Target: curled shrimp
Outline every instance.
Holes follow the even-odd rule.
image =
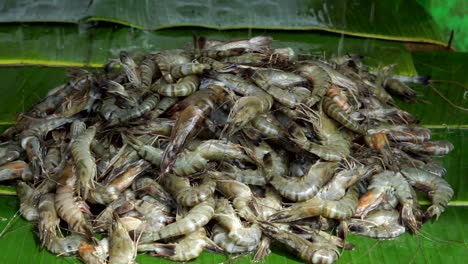
[[[196,186],[191,186],[189,180],[187,179],[170,174],[163,178],[164,185],[168,191],[174,195],[177,202],[181,205],[190,207],[200,203],[210,198],[214,193],[216,185],[216,182],[208,177],[205,177],[200,185]]]
[[[79,248],[81,244],[85,239],[83,236],[77,234],[73,234],[65,237],[52,236],[50,239],[49,243],[46,243],[45,246],[49,252],[61,256],[71,256],[76,254],[79,252]]]
[[[291,232],[280,229],[274,225],[262,222],[261,225],[263,232],[285,246],[288,249],[296,253],[298,257],[305,261],[309,263],[332,263],[336,261],[339,256],[339,252],[337,248],[332,244],[318,243],[314,243],[307,240]]]
[[[348,227],[352,233],[373,238],[382,239],[391,239],[399,236],[406,231],[405,227],[399,224],[399,215],[398,211],[394,209],[389,210],[377,209],[366,215],[365,219],[358,219],[352,218],[349,220]]]
[[[152,83],[152,80],[160,74],[160,72],[155,60],[154,56],[149,56],[143,60],[139,66],[139,70],[141,83],[141,88],[143,91],[147,91],[150,87]]]
[[[154,109],[157,105],[159,101],[159,96],[154,94],[151,94],[143,100],[144,101],[140,104],[131,109],[118,111],[118,112],[113,114],[109,121],[109,126],[113,126],[126,123],[127,122],[133,119],[139,118],[140,117]]]
[[[364,125],[360,124],[355,120],[354,120],[347,114],[331,99],[327,97],[324,97],[322,103],[323,110],[328,116],[332,118],[339,123],[350,130],[362,135],[366,134],[367,129],[366,129]]]
[[[281,175],[274,175],[270,180],[270,184],[284,197],[288,199],[296,202],[300,202],[305,201],[312,198],[319,192],[320,188],[328,182],[331,178],[337,166],[337,162],[317,162],[308,170],[307,174],[302,177],[291,178],[287,179]]]
[[[313,86],[313,90],[309,98],[307,98],[304,104],[311,107],[321,100],[321,99],[327,92],[331,85],[331,79],[327,72],[318,66],[305,63],[302,63],[296,68],[296,72],[301,76],[307,79]]]
[[[19,158],[23,151],[20,145],[14,143],[8,142],[3,142],[5,143],[0,143],[0,165],[3,165],[12,161],[14,161]]]
[[[402,206],[401,213],[403,223],[416,233],[419,228],[417,220],[413,209],[415,205],[411,187],[402,175],[401,173],[396,173],[389,171],[384,171],[372,176],[370,184],[368,188],[368,192],[360,198],[356,212],[356,216],[364,217],[369,212],[376,208],[384,198],[387,192],[392,192],[396,197]]]
[[[187,96],[194,93],[198,88],[200,84],[200,78],[196,75],[188,75],[181,78],[175,83],[168,83],[162,78],[157,81],[152,85],[151,90],[165,96],[174,97],[178,97]]]
[[[221,226],[217,224],[212,228],[212,234],[211,239],[224,250],[224,252],[232,254],[237,253],[251,252],[252,251],[256,249],[258,245],[256,244],[249,246],[242,246],[237,244],[229,237],[228,232],[226,229]]]
[[[140,240],[140,243],[150,242],[182,235],[187,234],[194,232],[205,225],[210,221],[214,214],[214,210],[215,202],[213,198],[210,198],[205,201],[200,203],[189,210],[185,216],[174,223],[172,223],[156,231],[149,233],[144,233]]]
[[[453,189],[450,186],[444,179],[433,174],[427,172],[423,170],[416,168],[406,167],[401,168],[401,172],[408,180],[410,184],[416,188],[426,192],[431,200],[432,204],[425,212],[423,215],[423,220],[426,220],[435,216],[437,219],[447,206],[454,193]]]
[[[92,141],[95,136],[96,132],[96,126],[91,126],[74,140],[71,144],[71,152],[73,159],[75,163],[76,172],[78,176],[78,182],[77,187],[79,194],[85,199],[87,198],[89,190],[95,188],[94,182],[96,179],[97,174],[97,170],[95,160],[91,153],[90,146]]]
[[[188,55],[182,50],[168,50],[166,51],[162,51],[155,55],[155,61],[161,72],[163,77],[167,83],[174,83],[176,78],[171,75],[171,68],[177,65],[183,64],[190,63],[190,59]]]
[[[350,188],[342,199],[335,201],[325,200],[315,196],[315,197],[304,202],[296,203],[288,208],[270,216],[270,220],[274,222],[290,222],[314,216],[322,216],[335,219],[346,219],[354,215],[358,201],[358,194],[355,188]]]
[[[244,226],[236,214],[234,210],[227,199],[222,198],[218,198],[216,202],[216,206],[215,213],[213,219],[217,221],[219,225],[225,228],[227,232],[227,236],[231,239],[234,244],[245,247],[256,246],[260,241],[261,235],[261,231],[256,223],[248,227],[244,227]]]
[[[217,179],[216,189],[225,197],[231,200],[235,209],[236,209],[239,215],[240,216],[248,221],[252,222],[256,219],[256,215],[250,205],[254,202],[254,198],[252,193],[249,187],[242,183],[233,180],[221,179]]]
[[[172,170],[176,175],[183,176],[192,174],[197,172],[203,170],[210,161],[217,161],[227,159],[237,159],[247,161],[253,161],[246,153],[246,149],[240,145],[218,140],[207,140],[202,143],[193,150],[187,150],[181,153],[174,162],[172,166]]]
[[[149,177],[143,177],[136,179],[136,180],[133,184],[133,189],[140,195],[149,195],[152,197],[165,204],[171,205],[175,205],[175,203],[172,197],[158,182],[153,179]]]
[[[130,57],[128,53],[124,51],[121,51],[119,56],[120,58],[120,64],[128,79],[131,84],[138,88],[142,87],[141,86],[141,80],[140,76],[137,71],[137,66],[134,60]]]
[[[89,244],[85,241],[80,244],[79,251],[80,258],[86,263],[99,264],[106,264],[109,252],[109,241],[106,237],[97,243],[97,245],[93,245]]]

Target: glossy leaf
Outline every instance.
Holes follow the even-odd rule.
[[[414,75],[415,71],[410,54],[402,43],[385,41],[373,39],[364,39],[350,36],[304,32],[245,30],[220,31],[195,28],[184,28],[167,30],[151,31],[138,30],[120,26],[114,27],[109,26],[92,28],[82,32],[75,26],[57,24],[46,27],[39,25],[0,25],[0,65],[20,65],[75,66],[99,67],[106,63],[109,58],[117,58],[120,51],[125,50],[133,54],[139,54],[187,46],[191,46],[193,33],[215,39],[233,39],[246,38],[261,35],[271,35],[275,40],[274,45],[278,47],[290,47],[300,54],[309,54],[330,56],[351,53],[366,54],[366,64],[377,66],[383,64],[396,64],[398,72],[408,75]]]
[[[414,1],[373,1],[369,0],[353,1],[334,0],[325,2],[318,0],[308,1],[304,0],[288,1],[264,1],[260,0],[248,1],[238,1],[215,0],[211,1],[195,0],[172,1],[168,0],[150,1],[122,1],[118,2],[111,0],[77,1],[72,0],[62,1],[15,1],[9,0],[0,5],[0,22],[65,22],[72,23],[96,21],[103,21],[121,24],[143,29],[158,29],[185,26],[197,26],[221,30],[246,28],[296,30],[321,30],[352,35],[397,40],[425,42],[444,45],[448,40],[448,36],[442,36],[438,33],[436,25],[430,16],[421,5]]]

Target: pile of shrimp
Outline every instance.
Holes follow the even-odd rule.
[[[0,156],[0,180],[16,184],[22,216],[35,225],[41,245],[54,254],[65,256],[78,256],[86,263],[134,263],[138,252],[175,261],[188,261],[196,258],[204,251],[231,254],[253,253],[252,261],[263,261],[270,253],[270,245],[275,244],[290,250],[307,263],[334,263],[343,251],[355,248],[345,239],[349,233],[380,239],[392,239],[408,231],[417,234],[423,223],[442,214],[453,195],[453,190],[443,177],[447,170],[431,158],[448,154],[454,147],[449,141],[431,141],[431,130],[418,125],[414,116],[396,106],[392,95],[415,102],[419,95],[405,83],[427,81],[425,77],[406,78],[392,74],[392,66],[371,70],[363,64],[360,56],[349,55],[327,59],[297,54],[291,48],[272,48],[272,37],[260,36],[245,40],[221,41],[195,37],[193,48],[167,50],[136,57],[122,51],[119,58],[112,60],[100,72],[72,71],[70,81],[49,92],[46,98],[18,116],[16,124],[1,135]],[[416,192],[426,193],[431,205],[427,208],[420,208]]]

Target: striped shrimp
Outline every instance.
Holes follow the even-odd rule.
[[[430,199],[433,204],[427,209],[423,215],[423,220],[427,220],[435,216],[437,220],[443,211],[444,212],[448,204],[454,193],[453,189],[450,186],[444,179],[435,175],[420,169],[416,168],[406,167],[401,168],[401,173],[408,179],[409,183],[417,189],[419,189],[426,193]]]
[[[135,87],[140,88],[141,86],[141,80],[140,76],[137,71],[137,66],[134,60],[130,57],[128,53],[124,51],[121,51],[119,56],[120,60],[120,64],[128,79],[131,84]]]
[[[194,93],[198,88],[200,84],[200,77],[197,75],[188,75],[181,78],[175,83],[169,83],[165,81],[162,77],[152,85],[151,90],[165,96],[172,97],[180,97],[187,96]]]
[[[34,196],[35,194],[35,189],[30,186],[26,183],[22,181],[18,181],[16,188],[17,195],[19,199],[20,203],[20,208],[19,210],[22,216],[28,221],[35,221],[39,219],[39,212],[37,208],[37,201]]]
[[[255,244],[250,246],[242,246],[237,244],[229,237],[228,232],[227,230],[220,225],[216,224],[212,229],[212,234],[211,239],[224,250],[224,252],[231,254],[239,253],[250,252],[256,249],[258,245],[259,244]]]
[[[162,180],[166,190],[172,194],[180,205],[190,207],[200,203],[210,198],[214,193],[216,185],[216,181],[207,177],[205,177],[200,185],[196,186],[192,186],[187,178],[179,177],[172,174],[167,174]]]
[[[346,219],[354,215],[358,201],[358,194],[355,188],[350,188],[342,199],[336,201],[326,200],[320,198],[316,196],[306,201],[294,204],[286,209],[272,215],[269,220],[275,222],[290,222],[310,217],[319,216],[336,219]]]
[[[235,245],[246,247],[256,246],[260,241],[262,233],[257,224],[253,224],[246,228],[238,217],[235,211],[227,199],[221,198],[217,198],[216,205],[215,214],[212,218],[221,226],[226,229],[227,235],[232,241]]]
[[[96,132],[96,126],[91,126],[74,140],[71,144],[71,154],[73,158],[75,165],[76,172],[78,176],[77,186],[78,194],[86,200],[90,189],[94,189],[95,187],[94,181],[96,180],[97,170],[95,160],[91,152],[90,147],[91,143],[95,136]]]
[[[400,216],[397,210],[393,209],[389,210],[378,209],[373,211],[366,215],[365,219],[359,219],[351,218],[348,223],[348,228],[352,233],[373,238],[382,239],[391,239],[399,236],[403,234],[406,230],[404,226],[400,225],[398,221]]]
[[[60,179],[56,190],[55,203],[58,215],[66,222],[68,223],[69,229],[80,234],[84,234],[88,238],[92,237],[91,227],[88,222],[86,214],[91,214],[87,204],[74,195],[75,193],[75,185],[77,180],[70,165],[67,165],[64,170],[63,175]]]
[[[41,196],[39,200],[38,206],[39,218],[38,228],[40,241],[42,246],[48,247],[47,244],[52,243],[53,239],[55,238],[56,234],[59,229],[59,224],[60,220],[55,207],[55,194],[49,193]]]
[[[311,107],[321,100],[321,99],[327,92],[331,85],[331,78],[326,71],[319,67],[318,66],[306,63],[302,63],[296,68],[296,72],[301,76],[307,79],[312,86],[313,86],[313,90],[311,94],[304,103],[306,106]]]
[[[156,231],[150,233],[144,234],[140,239],[140,243],[150,242],[182,235],[189,234],[197,230],[205,225],[210,221],[214,214],[214,210],[215,202],[213,198],[210,198],[205,201],[200,203],[189,210],[185,216],[177,221],[166,226]]]
[[[126,230],[118,216],[114,215],[115,219],[116,218],[112,225],[110,232],[110,240],[109,259],[109,263],[122,264],[129,264],[136,263],[135,260],[137,253],[137,248],[135,243],[129,235],[128,231]]]
[[[322,103],[323,111],[330,117],[342,125],[350,130],[362,135],[366,134],[367,129],[366,129],[364,125],[360,124],[355,120],[353,119],[339,107],[339,105],[331,99],[327,97],[324,97]]]
[[[155,94],[151,94],[142,101],[142,102],[131,109],[125,110],[121,110],[113,114],[109,122],[108,126],[113,126],[123,124],[129,121],[140,117],[154,109],[157,105],[159,101],[159,95]]]

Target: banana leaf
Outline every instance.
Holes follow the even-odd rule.
[[[271,35],[274,39],[274,47],[291,47],[299,54],[310,54],[321,56],[343,55],[347,53],[366,54],[364,63],[375,66],[393,64],[397,65],[395,70],[402,74],[411,75],[416,74],[410,53],[403,43],[332,34],[327,33],[323,34],[302,31],[294,33],[283,31],[238,30],[220,31],[197,28],[180,28],[168,30],[147,31],[118,26],[93,27],[82,31],[77,27],[73,25],[54,24],[47,27],[35,24],[17,25],[0,25],[0,65],[36,65],[77,67],[81,66],[92,67],[102,67],[111,58],[117,58],[120,51],[125,50],[134,55],[179,47],[190,46],[192,42],[192,34],[218,39],[233,39],[246,38],[259,35]]]
[[[416,1],[373,1],[369,0],[353,1],[332,0],[324,2],[320,0],[270,1],[235,1],[217,0],[209,1],[195,0],[173,1],[168,0],[150,1],[121,1],[105,0],[83,1],[66,0],[58,1],[7,0],[0,4],[0,22],[8,23],[17,22],[56,22],[73,23],[98,21],[116,23],[143,29],[159,29],[186,26],[197,26],[220,30],[245,28],[252,29],[309,30],[320,30],[351,35],[385,39],[431,43],[445,45],[449,37],[440,34],[430,14]]]

